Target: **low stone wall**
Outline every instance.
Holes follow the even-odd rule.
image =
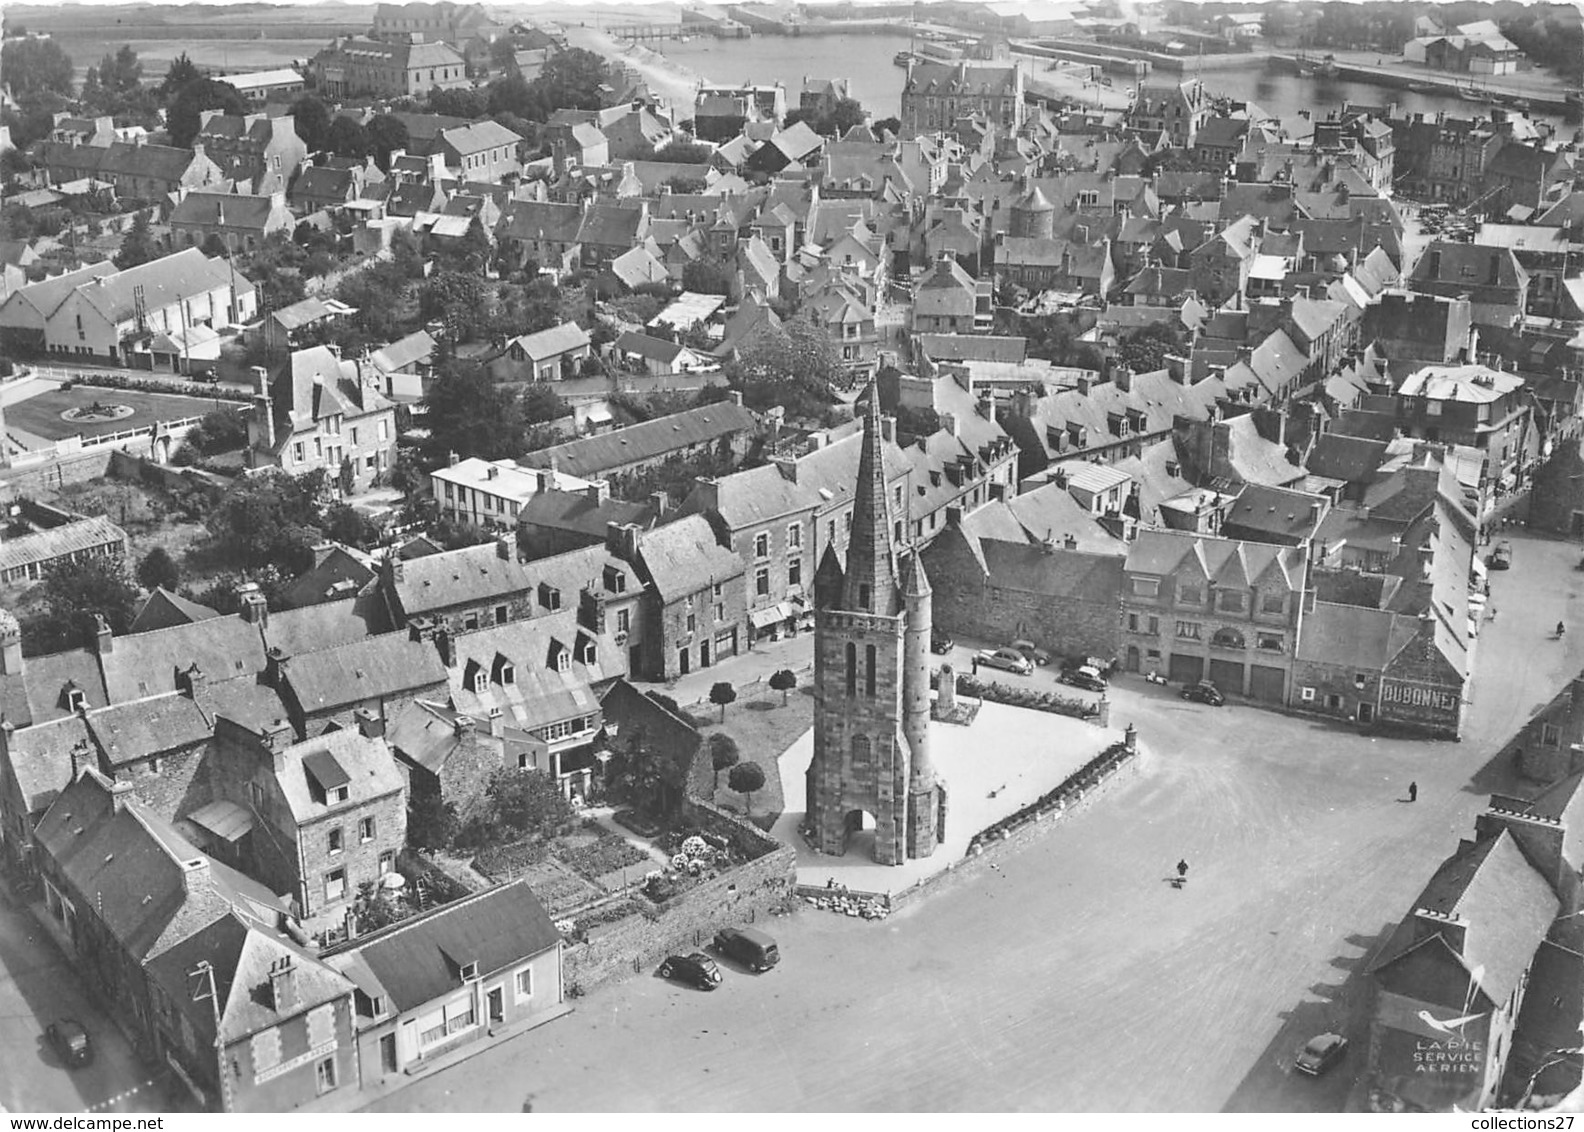
[[[690,819],[705,831],[722,837],[753,858],[657,906],[636,892],[630,896],[639,913],[592,928],[582,942],[567,944],[563,959],[564,978],[570,994],[585,993],[606,982],[650,969],[668,954],[699,949],[708,944],[720,926],[762,923],[775,911],[787,908],[795,888],[796,853],[752,826],[706,802],[692,801]],[[576,911],[566,914],[576,921]]]
[[[77,454],[65,455],[18,467],[14,466],[0,471],[0,495],[7,497],[36,494],[41,491],[97,479],[104,475],[116,450],[111,448],[96,448]]]

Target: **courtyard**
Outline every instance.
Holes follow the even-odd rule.
[[[461,1071],[442,1072],[375,1106],[393,1112],[467,1108],[558,1110],[826,1110],[1335,1111],[1358,1106],[1366,964],[1441,860],[1467,835],[1490,790],[1506,788],[1506,768],[1487,765],[1501,741],[1584,666],[1584,582],[1577,545],[1511,534],[1515,568],[1491,579],[1495,619],[1485,625],[1468,725],[1462,743],[1361,735],[1351,728],[1235,704],[1219,710],[1182,701],[1176,691],[1125,678],[1112,692],[1114,726],[1136,725],[1150,757],[1099,803],[995,855],[996,867],[959,870],[928,895],[878,924],[805,911],[770,923],[784,961],[757,978],[732,970],[720,991],[707,996],[644,976],[598,991],[552,1028],[487,1051]],[[1329,1076],[1314,1081],[1291,1070],[1300,1043],[1327,1028],[1352,1036],[1355,1050]],[[1191,864],[1187,887],[1166,883],[1179,857]],[[1547,639],[1559,617],[1577,628],[1560,641]],[[1405,801],[1408,782],[1419,783],[1418,803]]]

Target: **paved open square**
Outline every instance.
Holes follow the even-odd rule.
[[[873,861],[873,828],[852,835],[846,855],[834,858],[815,851],[797,831],[805,816],[805,776],[813,757],[813,731],[809,731],[779,758],[782,788],[788,807],[771,831],[778,840],[797,848],[799,883],[819,885],[831,880],[857,891],[894,892],[960,863],[973,836],[1055,788],[1107,747],[1123,738],[1122,733],[1072,718],[985,702],[970,726],[933,722],[930,733],[931,757],[949,795],[946,836],[933,855],[890,867]]]
[[[1496,619],[1484,627],[1469,726],[1462,743],[1364,736],[1349,728],[1239,705],[1213,710],[1132,678],[1113,688],[1113,724],[1135,723],[1148,754],[1138,775],[1089,808],[995,855],[996,868],[964,868],[885,922],[867,923],[808,910],[767,925],[782,945],[783,964],[761,977],[730,968],[725,986],[708,995],[642,976],[582,999],[573,1015],[380,1102],[386,1111],[486,1108],[552,1110],[824,1110],[1335,1111],[1357,1106],[1365,963],[1507,774],[1489,761],[1503,739],[1584,666],[1584,582],[1577,545],[1513,535],[1514,569],[1491,580]],[[1293,1054],[1310,1035],[1336,1027],[1355,1039],[1355,1049],[1332,1074],[1315,1081],[1292,1072]],[[1179,857],[1190,863],[1189,884],[1179,891],[1167,882]],[[1558,618],[1578,628],[1559,642],[1548,637]],[[1405,800],[1409,781],[1419,783],[1418,802]]]
[[[201,416],[220,405],[238,403],[174,394],[163,394],[80,385],[65,391],[54,383],[38,382],[39,390],[26,398],[5,404],[5,423],[8,430],[26,440],[29,435],[47,443],[78,435],[89,437],[150,427],[159,422]],[[72,410],[86,410],[96,402],[103,406],[124,406],[132,412],[109,419],[70,420],[61,415]]]

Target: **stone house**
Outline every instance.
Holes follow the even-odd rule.
[[[199,1105],[209,1111],[284,1112],[357,1082],[351,1030],[351,986],[283,933],[290,918],[282,900],[262,885],[203,854],[178,831],[130,799],[131,790],[90,769],[79,776],[46,813],[35,834],[47,920],[91,990],[121,1018],[152,1057],[172,1067]],[[212,1001],[194,996],[192,973],[202,960],[213,974]]]
[[[383,394],[383,378],[365,359],[343,359],[333,345],[296,350],[270,380],[261,370],[256,371],[257,388],[247,422],[249,438],[248,461],[250,468],[275,467],[296,476],[319,468],[325,471],[329,488],[348,494],[370,488],[393,464],[397,437],[395,404]]]
[[[630,526],[611,529],[611,537],[634,565],[652,597],[643,613],[646,621],[643,648],[638,650],[633,671],[655,679],[672,680],[697,668],[707,668],[747,647],[747,589],[743,581],[746,568],[741,556],[722,543],[708,517],[693,513],[643,533]]]
[[[262,680],[278,692],[296,733],[306,736],[326,723],[348,728],[355,722],[368,729],[371,722],[386,723],[413,699],[433,695],[445,687],[445,673],[429,642],[422,638],[422,631],[410,628],[408,633],[385,633],[293,656],[277,645],[269,650]],[[311,607],[301,612],[309,618],[322,616],[323,607]]]
[[[1259,245],[1260,234],[1253,218],[1245,216],[1233,222],[1189,253],[1187,264],[1195,292],[1213,307],[1245,294]]]
[[[603,693],[601,702],[608,732],[625,737],[627,742],[637,742],[646,753],[654,756],[658,775],[647,811],[657,816],[665,817],[683,812],[691,799],[712,799],[715,788],[715,774],[709,752],[698,729],[688,717],[660,703],[654,694],[641,691],[625,680],[617,680]]]
[[[503,714],[497,714],[482,723],[441,703],[416,700],[403,708],[388,728],[386,740],[406,780],[410,805],[416,806],[427,797],[454,806],[458,817],[464,821],[483,803],[490,780],[500,770],[518,766],[517,750],[509,748]]]
[[[914,333],[966,333],[989,328],[980,326],[977,282],[948,254],[943,254],[916,287],[911,318],[911,328]]]
[[[217,160],[207,154],[203,141],[199,138],[190,149],[119,141],[106,146],[78,145],[48,141],[39,145],[36,158],[51,183],[58,184],[85,179],[112,184],[117,197],[124,201],[159,201],[184,189],[196,189],[219,185],[228,177]]]
[[[1294,656],[1299,643],[1304,592],[1308,582],[1309,556],[1306,549],[1244,542],[1177,531],[1142,531],[1127,553],[1122,592],[1124,667],[1127,671],[1158,672],[1175,683],[1213,682],[1222,692],[1276,705],[1286,705]]]
[[[562,938],[544,908],[523,879],[479,891],[368,935],[328,954],[325,960],[355,986],[358,1074],[365,1088],[400,1080],[467,1045],[499,1043],[529,1027],[563,1015]]]
[[[519,268],[531,261],[548,271],[569,271],[579,262],[578,233],[583,221],[583,209],[575,204],[541,201],[509,201],[495,230],[498,254]]]
[[[201,245],[212,235],[236,252],[254,249],[275,232],[289,233],[294,230],[296,221],[286,203],[284,191],[262,196],[242,195],[233,193],[195,191],[184,194],[168,217],[174,245]]]
[[[384,738],[351,728],[328,732],[297,743],[285,730],[259,734],[223,718],[216,721],[211,781],[218,797],[239,809],[253,828],[237,845],[239,868],[277,891],[290,894],[297,917],[312,928],[335,929],[350,910],[363,884],[376,884],[395,868],[396,856],[405,846],[407,786]]]
[[[679,412],[525,454],[518,462],[531,469],[553,468],[571,475],[589,479],[614,477],[655,467],[672,460],[713,452],[736,462],[744,456],[760,431],[756,414],[742,406],[740,393],[733,391],[732,399]]]
[[[201,116],[202,124],[195,141],[204,147],[204,152],[220,166],[225,177],[259,195],[284,194],[307,158],[307,146],[296,133],[295,120],[290,114],[255,113],[240,117],[225,114],[218,110],[205,110]]]
[[[517,133],[495,122],[488,119],[463,126],[440,130],[429,152],[443,155],[448,169],[454,170],[463,181],[482,184],[501,184],[508,176],[515,177],[522,171],[517,151],[523,140]]]
[[[494,542],[403,560],[389,555],[382,564],[381,587],[394,624],[404,628],[416,625],[430,635],[441,628],[456,634],[535,615],[535,580],[505,537]]]

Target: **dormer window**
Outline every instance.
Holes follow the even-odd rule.
[[[565,673],[569,672],[571,659],[569,652],[563,648],[556,653],[555,664],[556,670],[561,673]]]
[[[488,681],[488,674],[481,664],[475,660],[470,660],[464,670],[463,679],[464,687],[473,694],[480,694],[485,691]]]
[[[478,966],[476,962],[470,962],[460,966],[460,978],[464,981],[470,981],[479,978]]]
[[[492,670],[494,682],[503,685],[511,685],[515,683],[515,670],[513,665],[503,654],[497,654],[493,663]]]
[[[327,804],[337,804],[346,802],[349,798],[349,788],[346,784],[337,787],[331,788],[326,791]]]
[[[69,688],[65,691],[68,710],[72,712],[81,712],[87,709],[86,693],[82,690],[77,688]]]

